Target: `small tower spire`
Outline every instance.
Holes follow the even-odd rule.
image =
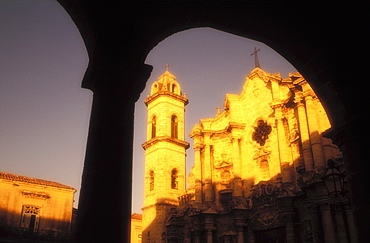
[[[260,49],[257,49],[255,46],[254,51],[251,55],[252,57],[254,54],[255,68],[259,67],[257,68],[261,68],[258,57],[258,51],[260,51]]]
[[[169,71],[169,64],[166,64],[165,69],[165,71]]]

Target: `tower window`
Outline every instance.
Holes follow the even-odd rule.
[[[172,84],[172,89],[171,90],[173,93],[177,93],[177,88],[176,84]]]
[[[150,177],[149,180],[149,189],[150,191],[154,190],[154,171],[150,171],[149,176]]]
[[[155,115],[152,119],[151,126],[151,138],[157,137],[156,136],[156,117]]]
[[[171,173],[171,188],[174,189],[178,189],[178,183],[177,179],[178,177],[178,173],[177,169],[173,169]]]
[[[171,137],[176,138],[178,138],[178,119],[174,114],[171,118]]]

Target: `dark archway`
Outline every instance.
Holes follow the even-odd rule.
[[[369,110],[369,103],[364,100],[369,93],[364,85],[359,71],[366,70],[365,63],[369,51],[367,46],[369,15],[367,5],[345,3],[324,5],[320,4],[228,3],[187,3],[175,4],[171,3],[95,2],[81,2],[59,1],[70,15],[80,30],[89,53],[90,63],[81,86],[91,89],[94,93],[94,98],[85,163],[79,209],[77,240],[83,242],[106,240],[108,235],[112,242],[126,242],[128,237],[131,197],[132,141],[134,104],[143,89],[151,71],[151,67],[143,63],[149,51],[162,40],[174,33],[195,27],[209,27],[263,42],[275,50],[292,64],[308,80],[323,103],[332,123],[333,128],[329,134],[339,146],[344,154],[351,190],[356,223],[358,227],[360,241],[366,241],[370,234],[365,226],[370,213],[369,190],[363,187],[367,177],[365,170],[367,156],[365,124],[365,110]],[[101,225],[93,225],[96,220],[108,222],[102,234]],[[109,205],[106,212],[91,214],[104,205]],[[103,190],[108,190],[110,196],[105,198],[100,195]],[[117,185],[114,189],[111,184]]]

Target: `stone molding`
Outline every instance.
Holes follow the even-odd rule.
[[[170,136],[159,136],[154,138],[153,138],[146,142],[142,144],[142,146],[144,149],[145,150],[151,146],[158,143],[159,142],[163,142],[163,141],[175,144],[176,145],[183,147],[186,149],[187,149],[191,146],[190,145],[188,142],[178,139],[174,138]]]

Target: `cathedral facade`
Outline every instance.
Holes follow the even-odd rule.
[[[145,101],[148,108],[147,140],[143,145],[145,152],[145,185],[143,215],[143,242],[257,242],[357,242],[349,200],[345,193],[344,171],[341,153],[331,140],[322,136],[330,127],[330,122],[321,103],[308,83],[299,73],[293,73],[284,79],[278,74],[270,74],[256,67],[247,77],[240,95],[226,94],[223,110],[217,109],[216,118],[201,119],[190,132],[195,153],[195,163],[187,179],[189,187],[185,189],[185,162],[186,150],[189,146],[184,137],[184,108],[188,101],[175,77],[167,70],[152,86],[151,93]],[[329,184],[337,183],[328,176],[334,167],[343,188],[332,191]]]

